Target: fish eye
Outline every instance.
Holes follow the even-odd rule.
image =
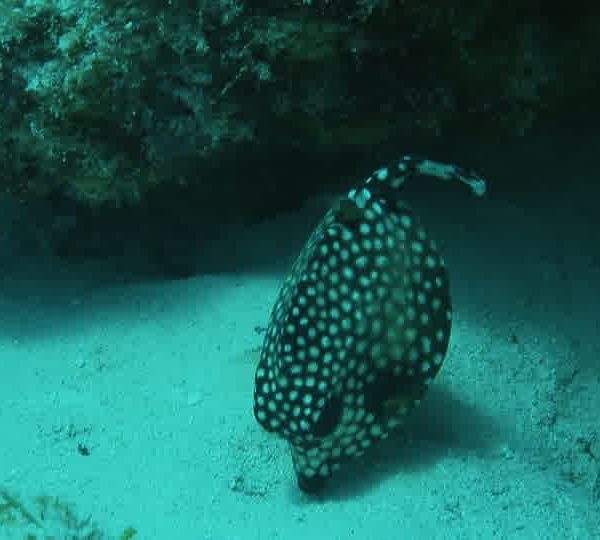
[[[331,434],[339,423],[342,412],[342,401],[340,396],[331,396],[327,401],[319,416],[318,420],[311,431],[314,436],[318,438],[323,438]]]
[[[342,197],[336,201],[333,209],[340,223],[348,227],[353,230],[357,229],[358,225],[364,218],[364,214],[362,210],[357,207],[356,203],[347,197]]]

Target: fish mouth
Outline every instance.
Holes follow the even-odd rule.
[[[327,483],[328,478],[319,475],[315,475],[311,477],[309,477],[301,473],[297,473],[297,483],[300,490],[304,493],[310,495],[317,495],[321,493],[325,487]]]
[[[306,470],[306,457],[303,449],[296,448],[294,445],[290,444],[290,448],[298,487],[303,492],[309,495],[316,495],[322,492],[328,481],[330,474],[322,474],[317,468],[309,468],[309,471]],[[329,473],[329,467],[327,467],[328,473]]]

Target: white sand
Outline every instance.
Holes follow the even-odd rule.
[[[95,268],[93,264],[71,266],[51,259],[20,258],[6,262],[0,281],[0,484],[26,499],[38,494],[56,495],[74,504],[80,516],[91,516],[112,539],[128,526],[136,527],[139,539],[163,540],[306,539],[583,539],[600,538],[600,485],[593,489],[600,469],[600,373],[598,232],[585,219],[549,208],[520,208],[490,197],[480,201],[460,189],[454,201],[414,201],[433,235],[441,241],[450,271],[456,313],[450,352],[427,399],[411,418],[405,432],[374,451],[364,462],[342,469],[324,498],[312,501],[297,490],[287,445],[262,431],[252,417],[253,370],[261,339],[254,327],[265,325],[281,278],[306,235],[314,216],[290,216],[244,231],[228,229],[218,243],[203,253],[205,271],[195,277],[181,281],[136,283]],[[90,449],[87,457],[78,453],[78,444]]]

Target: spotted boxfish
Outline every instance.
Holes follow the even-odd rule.
[[[435,242],[429,236],[410,207],[400,199],[400,189],[410,177],[424,175],[465,183],[479,196],[485,192],[485,181],[476,174],[453,165],[406,156],[388,166],[378,169],[358,187],[336,201],[312,233],[282,285],[271,314],[255,376],[254,415],[262,427],[288,441],[299,488],[306,493],[316,493],[322,490],[330,476],[348,460],[361,456],[376,442],[387,437],[422,398],[441,366],[449,343],[452,313],[447,270]]]

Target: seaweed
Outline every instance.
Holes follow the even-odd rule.
[[[110,537],[100,530],[90,517],[80,518],[72,506],[57,497],[44,495],[34,497],[30,499],[23,499],[0,487],[0,532],[3,538],[5,534],[10,538],[20,538],[28,540],[34,540],[41,537],[54,539],[65,538],[73,540],[104,540]],[[119,540],[130,540],[137,534],[137,530],[129,526],[118,536]]]

